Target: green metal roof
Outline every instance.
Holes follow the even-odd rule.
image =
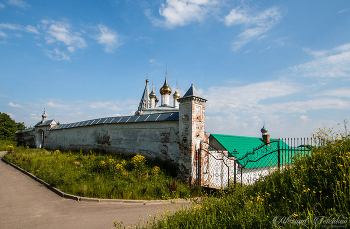
[[[278,151],[277,153],[278,145],[281,150],[281,163],[284,164],[288,163],[292,163],[292,156],[295,153],[309,153],[309,149],[305,147],[299,147],[293,148],[287,145],[284,141],[277,139],[270,139],[270,146],[266,145],[265,146],[262,138],[254,137],[250,137],[229,135],[215,134],[210,135],[219,142],[223,148],[224,148],[233,156],[237,158],[239,163],[247,169],[250,168],[258,168],[263,167],[274,166],[278,165]],[[251,153],[248,157],[244,157],[248,154],[246,153]],[[247,163],[248,159],[250,161]]]
[[[238,158],[242,157],[248,152],[252,152],[254,148],[256,148],[260,146],[264,143],[262,139],[263,138],[251,137],[239,136],[229,135],[215,134],[211,134],[211,136],[217,140],[231,155],[236,157]],[[235,152],[236,150],[238,154],[232,154],[232,152]]]

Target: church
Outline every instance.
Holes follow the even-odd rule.
[[[181,96],[176,88],[173,94],[171,89],[168,84],[166,72],[164,84],[159,91],[160,95],[160,104],[153,86],[150,92],[147,78],[145,87],[138,108],[135,112],[135,115],[127,116],[123,116],[107,117],[66,124],[57,125],[56,120],[47,120],[45,113],[42,116],[42,120],[31,129],[16,131],[16,140],[32,147],[43,148],[50,150],[78,150],[82,149],[86,151],[92,150],[97,151],[102,151],[110,153],[118,153],[139,154],[148,157],[156,157],[173,163],[178,166],[178,171],[179,176],[192,181],[196,175],[196,168],[193,167],[196,159],[195,155],[200,146],[201,142],[208,142],[208,137],[205,132],[205,104],[207,100],[201,97],[198,93],[193,84],[189,88],[185,94]],[[173,96],[173,103],[170,105],[170,96]]]

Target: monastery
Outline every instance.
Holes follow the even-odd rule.
[[[181,97],[177,88],[173,94],[168,84],[166,73],[164,83],[159,92],[161,96],[160,105],[158,105],[159,100],[153,87],[150,93],[147,80],[138,108],[134,115],[109,117],[57,125],[56,120],[46,120],[45,110],[40,121],[31,129],[16,131],[16,140],[29,146],[51,150],[90,150],[114,153],[139,154],[148,157],[157,157],[176,165],[178,176],[192,183],[212,188],[224,188],[233,183],[251,184],[261,176],[265,176],[270,172],[280,168],[281,163],[291,163],[280,157],[281,150],[288,151],[292,149],[282,141],[277,139],[270,140],[265,124],[261,130],[262,138],[213,134],[208,138],[205,132],[205,105],[207,100],[200,96],[192,83],[186,93]],[[293,152],[305,152],[305,146],[300,149],[294,147]],[[170,96],[174,98],[170,105]],[[257,162],[258,157],[264,160]]]
[[[135,115],[127,116],[108,117],[66,124],[57,125],[56,120],[47,120],[44,112],[42,116],[42,120],[31,129],[16,131],[16,140],[33,147],[44,148],[51,150],[61,149],[62,150],[77,150],[82,149],[86,151],[92,150],[97,151],[103,151],[111,153],[121,153],[138,154],[149,157],[158,157],[164,160],[169,161],[177,165],[178,169],[178,173],[180,177],[192,180],[196,177],[196,169],[193,167],[196,159],[195,155],[199,148],[201,142],[208,142],[208,137],[205,132],[205,104],[207,100],[201,97],[196,90],[193,83],[182,97],[179,93],[177,87],[173,95],[171,89],[168,84],[166,74],[164,84],[159,91],[161,96],[160,106],[158,104],[159,100],[153,88],[150,93],[147,78],[145,88]],[[173,96],[173,104],[170,104],[170,96]]]

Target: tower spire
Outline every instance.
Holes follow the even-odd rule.
[[[146,84],[141,100],[139,104],[138,110],[134,113],[137,115],[138,115],[142,114],[142,110],[145,109],[149,108],[150,107],[149,90],[148,82],[149,82],[148,78],[148,74],[147,73]]]

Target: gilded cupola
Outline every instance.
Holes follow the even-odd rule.
[[[167,74],[166,72],[166,77],[165,82],[161,89],[160,90],[160,94],[163,95],[170,95],[172,91],[167,82]]]
[[[177,88],[176,89],[173,95],[173,98],[176,99],[180,98],[180,95]]]

